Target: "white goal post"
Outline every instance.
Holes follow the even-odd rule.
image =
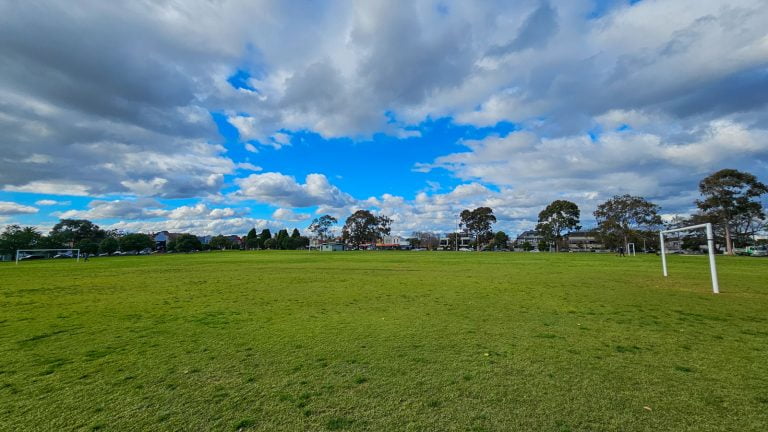
[[[715,242],[711,223],[707,223],[703,224],[695,225],[680,228],[660,231],[660,251],[662,262],[663,273],[664,277],[668,276],[664,235],[666,233],[685,231],[705,228],[706,232],[707,244],[713,293],[718,295],[719,291],[719,286],[715,258]]]
[[[16,265],[18,265],[20,260],[24,260],[27,257],[31,257],[36,256],[46,258],[51,258],[50,256],[46,256],[47,254],[64,252],[64,254],[76,259],[79,263],[80,255],[80,249],[23,249],[16,251]],[[69,254],[65,253],[69,251]]]

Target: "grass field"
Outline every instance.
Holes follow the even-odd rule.
[[[85,263],[53,261],[0,265],[0,431],[78,430],[254,430],[501,431],[524,430],[567,431],[598,430],[629,431],[765,431],[768,426],[768,258],[718,258],[722,295],[712,295],[706,257],[670,256],[670,279],[662,280],[658,256],[623,258],[607,255],[569,254],[382,252],[310,253],[296,252],[233,252],[141,257],[101,258]]]

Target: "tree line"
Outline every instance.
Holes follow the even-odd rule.
[[[292,250],[306,248],[309,244],[309,238],[301,235],[298,229],[294,228],[289,236],[287,229],[281,229],[274,237],[269,229],[263,229],[258,235],[253,227],[246,235],[244,244],[246,249],[256,250],[263,249]]]
[[[715,228],[715,233],[724,245],[727,254],[733,254],[734,246],[746,245],[756,233],[767,230],[766,216],[760,198],[768,192],[768,187],[751,174],[733,169],[723,169],[701,180],[698,187],[701,198],[695,201],[697,212],[686,218],[678,217],[664,225],[660,214],[661,207],[643,197],[627,194],[615,196],[598,205],[593,214],[597,223],[594,234],[606,248],[614,249],[631,244],[656,245],[659,230],[700,224],[710,222]],[[567,200],[554,200],[539,213],[535,231],[542,239],[538,245],[522,244],[523,249],[530,250],[537,246],[543,250],[552,244],[557,252],[565,245],[565,234],[581,229],[581,213],[577,204]],[[474,209],[466,209],[460,212],[458,226],[460,233],[448,233],[448,247],[457,249],[462,235],[469,236],[472,240],[471,246],[479,250],[486,248],[505,248],[510,237],[502,231],[494,232],[492,226],[497,220],[490,207],[479,207]],[[342,231],[341,240],[356,246],[374,242],[390,232],[391,219],[385,216],[374,216],[369,210],[358,210],[346,220]],[[440,240],[433,232],[414,232],[409,240],[413,247],[437,248]],[[326,238],[330,228],[338,221],[329,215],[313,220],[310,230],[322,239]],[[683,235],[692,249],[704,244],[703,233],[693,232]]]
[[[756,233],[766,230],[768,226],[760,197],[768,192],[768,187],[751,174],[733,169],[723,169],[702,179],[699,184],[700,199],[695,201],[697,212],[687,217],[677,217],[664,225],[660,215],[661,207],[639,196],[617,195],[598,206],[594,212],[597,223],[596,232],[604,245],[609,248],[624,247],[629,243],[656,244],[658,232],[663,228],[670,229],[712,222],[717,236],[725,247],[726,254],[733,255],[734,246],[747,245]],[[539,215],[536,231],[547,241],[553,243],[558,249],[563,243],[563,234],[567,231],[580,229],[580,213],[577,205],[569,201],[557,200],[546,207]],[[685,239],[684,247],[695,249],[706,242],[702,231],[680,234]]]
[[[687,218],[677,217],[666,224],[662,223],[660,206],[641,197],[627,194],[615,196],[597,206],[593,214],[597,223],[595,233],[608,249],[630,244],[656,244],[658,231],[662,228],[674,228],[709,222],[713,223],[717,237],[722,240],[728,254],[733,254],[734,245],[743,247],[757,233],[767,229],[765,212],[759,197],[768,193],[768,187],[751,174],[733,169],[723,169],[703,179],[699,184],[700,199],[694,201],[698,211]],[[77,248],[90,254],[154,249],[155,243],[150,235],[137,233],[122,235],[114,230],[104,230],[89,220],[63,219],[52,228],[48,235],[43,235],[33,227],[10,225],[0,234],[0,255],[10,255],[19,249],[33,249]],[[203,245],[199,238],[190,234],[179,235],[166,245],[166,250],[182,252],[207,249],[303,249],[309,245],[309,239],[295,229],[289,234],[287,229],[281,229],[274,237],[268,228],[258,234],[253,227],[247,234],[242,244],[222,235],[213,237],[207,245]],[[574,202],[556,199],[539,213],[535,231],[543,238],[540,247],[551,244],[558,250],[565,245],[565,233],[581,229],[580,209]],[[392,219],[386,216],[377,216],[368,210],[357,210],[345,220],[338,240],[356,247],[376,243],[391,232]],[[478,249],[506,247],[509,237],[502,231],[494,232],[492,226],[497,220],[490,207],[463,210],[459,216],[458,228],[467,236],[472,237],[472,246]],[[331,229],[339,221],[331,215],[324,215],[313,220],[308,229],[321,241],[332,240]],[[434,233],[416,232],[409,240],[414,247],[436,248],[440,240]],[[695,247],[704,243],[701,233],[684,234],[684,246]],[[448,237],[451,248],[457,248],[462,234],[452,232]]]

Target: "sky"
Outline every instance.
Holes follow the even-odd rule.
[[[722,168],[736,168],[768,182],[768,5],[765,0],[671,0],[367,1],[167,0],[120,2],[85,0],[58,2],[0,0],[0,224],[34,225],[45,232],[61,218],[86,218],[105,228],[134,232],[174,231],[200,234],[244,234],[250,229],[306,228],[314,217],[328,213],[342,220],[359,208],[393,218],[392,232],[453,231],[460,210],[489,205],[499,219],[495,227],[514,235],[535,225],[538,213],[552,200],[567,199],[580,205],[583,225],[590,226],[595,206],[617,194],[640,195],[660,205],[665,215],[692,213],[700,179]]]

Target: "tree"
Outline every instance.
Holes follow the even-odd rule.
[[[245,240],[245,245],[246,249],[257,249],[259,246],[258,236],[254,227],[247,234]]]
[[[313,220],[308,229],[311,233],[312,232],[322,241],[326,239],[331,227],[339,221],[336,218],[327,214]]]
[[[174,241],[170,242],[176,252],[188,252],[202,250],[202,245],[199,239],[195,236],[191,234],[180,234]]]
[[[269,229],[263,229],[258,238],[258,243],[259,243],[258,247],[264,249],[268,249],[272,248],[266,245],[267,240],[268,240],[272,239],[272,235]]]
[[[376,240],[391,232],[391,227],[392,219],[386,216],[374,216],[369,210],[358,210],[348,217],[345,222],[342,232],[343,239],[358,247],[362,244],[369,242],[375,244]]]
[[[562,233],[566,230],[576,230],[580,229],[580,211],[578,207],[575,203],[565,200],[555,200],[539,213],[536,230],[546,241],[555,243],[556,251],[559,251],[559,247],[562,240]]]
[[[291,234],[290,241],[290,248],[295,250],[296,249],[302,249],[306,248],[309,244],[309,238],[302,236],[298,229],[294,228]]]
[[[232,248],[232,241],[228,238],[223,235],[218,235],[211,238],[209,244],[211,249],[220,249],[220,250]]]
[[[155,243],[150,236],[146,234],[135,233],[133,234],[127,234],[119,239],[120,249],[125,252],[128,251],[140,251],[148,248],[153,250]]]
[[[308,244],[308,238],[301,236],[301,235],[298,229],[294,228],[289,238],[286,249],[293,250],[303,248]],[[304,243],[306,239],[306,244]]]
[[[275,246],[276,240],[273,238],[267,238],[264,242],[264,249],[273,249]]]
[[[417,240],[413,247],[425,248],[429,250],[434,250],[439,246],[440,240],[438,236],[434,233],[430,232],[421,232],[417,231],[412,233],[412,237]]]
[[[104,253],[111,254],[115,252],[119,249],[119,244],[116,238],[112,237],[107,237],[100,242],[99,247],[99,252]]]
[[[0,236],[0,254],[14,255],[18,249],[27,249],[38,248],[43,237],[39,231],[35,228],[30,226],[24,227],[17,225],[7,225]]]
[[[524,251],[528,252],[534,249],[533,245],[528,241],[525,241],[521,246]]]
[[[768,186],[762,183],[752,174],[732,169],[723,169],[703,179],[699,184],[699,190],[703,198],[702,200],[696,200],[696,204],[703,213],[719,221],[725,232],[726,254],[733,255],[733,243],[731,233],[735,223],[740,219],[765,219],[762,206],[758,199],[762,195],[768,193]]]
[[[68,219],[61,219],[51,230],[49,234],[56,242],[70,246],[79,243],[81,240],[90,239],[94,241],[99,241],[105,237],[106,233],[90,221],[86,220]]]
[[[460,215],[461,221],[461,225],[472,235],[474,235],[477,241],[477,250],[479,251],[483,242],[490,239],[492,231],[492,224],[497,221],[492,209],[488,207],[480,207],[470,211],[466,209],[462,211]]]
[[[640,229],[661,225],[661,219],[658,213],[661,207],[648,201],[642,197],[626,194],[619,196],[615,196],[597,207],[594,214],[598,224],[598,228],[604,243],[610,244],[620,240],[622,247],[626,248],[631,235]]]
[[[376,231],[375,235],[374,242],[378,239],[382,239],[386,235],[390,235],[391,231],[391,225],[393,220],[387,216],[377,216],[376,219]]]
[[[278,249],[284,250],[289,248],[290,238],[287,229],[280,229],[275,237],[275,248]]]
[[[503,249],[507,248],[507,244],[509,240],[509,236],[503,231],[499,231],[495,233],[493,242],[494,244],[494,249]]]
[[[86,240],[82,240],[75,245],[75,248],[79,249],[81,254],[85,254],[94,255],[98,253],[99,249],[99,243],[93,240],[89,239],[84,239]]]

